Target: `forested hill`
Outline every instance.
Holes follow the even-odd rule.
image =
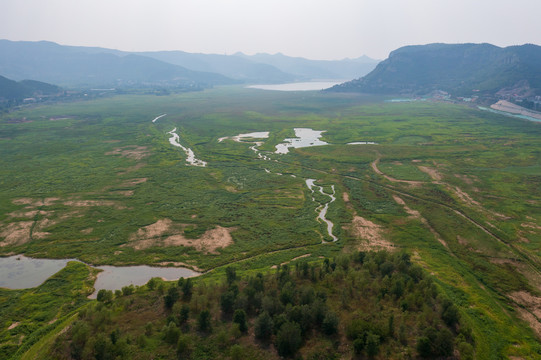
[[[415,94],[424,94],[436,90],[446,91],[453,95],[462,96],[476,94],[494,94],[502,90],[514,88],[528,95],[541,95],[541,47],[530,44],[502,48],[489,44],[439,44],[434,44],[402,47],[392,52],[388,58],[380,63],[371,73],[361,78],[335,86],[330,91],[398,94],[402,93]]]
[[[114,294],[106,290],[98,291],[98,302],[83,309],[69,329],[58,337],[49,349],[43,352],[43,358],[66,359],[270,359],[290,358],[305,359],[373,358],[382,359],[427,358],[449,359],[458,357],[472,359],[474,339],[470,328],[462,320],[457,307],[444,296],[421,267],[413,264],[406,253],[367,253],[361,252],[315,263],[297,262],[294,268],[283,266],[272,273],[238,276],[234,267],[228,267],[222,280],[181,279],[176,283],[167,283],[157,278],[151,279],[145,287],[126,287]]]
[[[25,80],[17,82],[0,75],[0,100],[9,101],[15,100],[16,101],[21,100],[28,97],[50,95],[55,95],[61,92],[61,88],[55,85],[33,80]]]

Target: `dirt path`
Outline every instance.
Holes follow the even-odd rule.
[[[398,183],[403,183],[415,186],[418,186],[423,184],[426,182],[419,181],[401,180],[393,178],[383,173],[377,166],[378,165],[381,158],[381,156],[378,152],[378,156],[377,159],[372,162],[371,165],[372,168],[377,174],[382,176],[388,180],[388,181]]]

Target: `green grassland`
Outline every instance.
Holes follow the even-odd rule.
[[[385,103],[381,98],[347,94],[269,92],[226,87],[201,92],[167,96],[117,96],[112,98],[29,108],[2,115],[0,122],[0,254],[23,253],[33,257],[77,258],[92,264],[159,264],[173,261],[210,271],[197,282],[221,274],[225,265],[234,264],[241,273],[268,272],[271,267],[309,253],[309,261],[368,248],[378,250],[374,237],[381,237],[393,249],[407,251],[417,263],[433,274],[441,291],[456,304],[475,337],[475,358],[484,359],[513,356],[536,359],[541,356],[539,340],[524,319],[539,325],[535,307],[541,305],[541,125],[458,105],[431,102]],[[327,131],[322,136],[330,145],[293,150],[287,155],[267,154],[273,161],[261,160],[249,145],[219,138],[254,131],[271,131],[260,150],[270,151],[285,138],[293,136],[295,126]],[[325,226],[316,220],[316,207],[330,198],[319,194],[313,202],[304,180],[311,177],[329,193],[334,184],[337,200],[331,204],[326,217],[333,222],[338,242],[322,244],[328,237]],[[219,226],[228,229],[233,242],[223,247],[165,246],[172,235],[197,243]],[[168,143],[171,129],[176,128],[182,145],[192,148],[197,158],[209,162],[207,167],[186,166],[184,152]],[[169,225],[150,235],[153,225],[167,218]],[[361,217],[375,226],[368,231],[354,219]],[[374,141],[378,145],[345,145],[357,141]],[[168,114],[152,124],[156,115]],[[16,318],[3,324],[4,331]],[[521,300],[522,293],[534,300]]]

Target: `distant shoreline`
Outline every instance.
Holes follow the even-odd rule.
[[[496,103],[490,106],[492,109],[505,112],[526,116],[540,120],[541,120],[541,113],[530,110],[505,100],[501,100]]]

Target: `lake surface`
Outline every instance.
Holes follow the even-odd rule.
[[[301,148],[315,146],[329,145],[328,143],[321,140],[320,139],[325,130],[321,131],[314,130],[309,128],[294,128],[296,138],[288,138],[284,139],[284,143],[276,145],[276,149],[275,153],[280,154],[287,154],[290,147],[297,148]]]
[[[65,267],[69,261],[77,261],[74,259],[35,259],[26,257],[22,255],[17,255],[13,256],[0,258],[0,287],[12,289],[21,289],[37,287],[50,277]]]
[[[0,258],[0,287],[12,289],[20,289],[33,288],[42,284],[50,277],[65,267],[69,261],[79,261],[75,259],[35,259],[26,257],[22,255],[16,255],[14,256]],[[96,268],[103,270],[98,275],[94,286],[96,290],[89,298],[95,298],[99,289],[114,290],[121,289],[122,287],[132,285],[145,285],[152,277],[158,277],[169,281],[176,280],[182,277],[186,278],[200,275],[200,273],[189,269],[176,267],[153,267],[145,265],[138,266],[127,266],[123,267],[109,266],[97,266]]]
[[[261,85],[253,85],[246,87],[249,88],[258,89],[262,90],[283,91],[318,91],[329,88],[335,85],[343,83],[348,80],[337,80],[333,81],[306,82],[288,83],[283,84]]]

